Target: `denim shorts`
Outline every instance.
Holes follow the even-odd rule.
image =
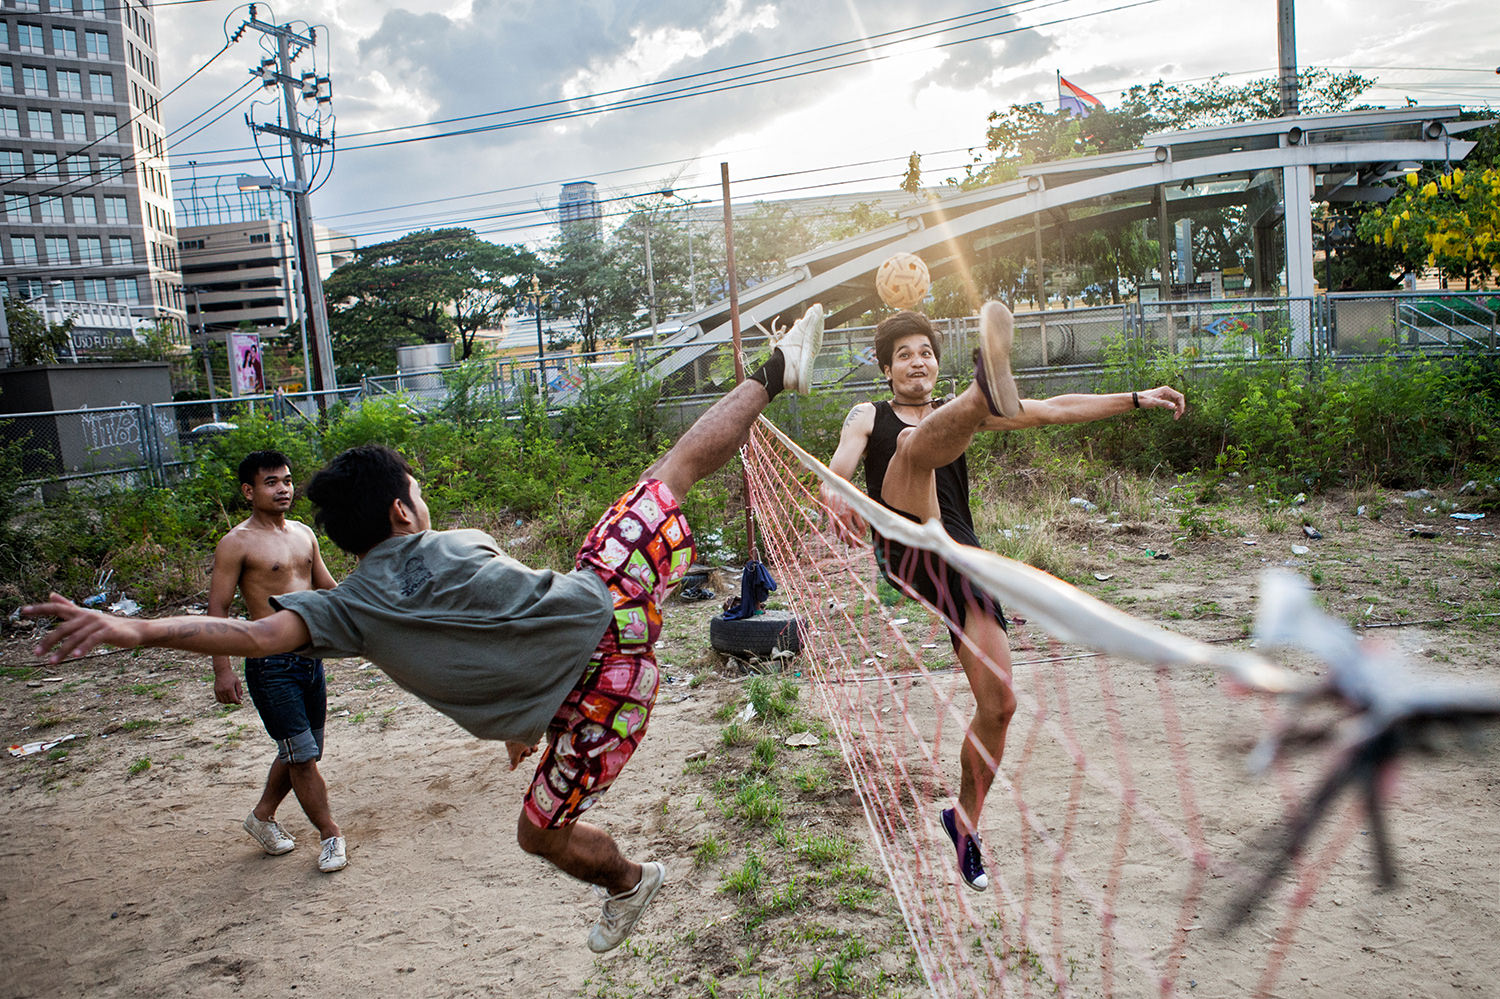
[[[326,714],[326,687],[322,660],[287,653],[261,658],[246,658],[245,663],[246,686],[267,731],[278,747],[278,759],[288,763],[302,763],[319,760],[322,755]]]

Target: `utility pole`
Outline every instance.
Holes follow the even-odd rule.
[[[251,3],[249,20],[239,29],[249,28],[274,37],[277,49],[277,58],[263,60],[250,74],[261,78],[263,87],[282,86],[286,127],[256,123],[246,115],[246,122],[252,130],[279,136],[288,142],[294,173],[293,180],[280,186],[291,196],[304,304],[304,319],[312,328],[314,347],[312,360],[318,391],[327,392],[337,388],[323,287],[319,270],[313,220],[309,200],[309,177],[302,153],[303,144],[320,147],[331,145],[329,139],[299,130],[298,97],[322,104],[331,102],[331,80],[310,72],[297,77],[292,75],[292,63],[303,50],[312,48],[316,43],[315,32],[303,35],[288,27],[259,20],[256,15],[256,5]]]
[[[1278,0],[1278,35],[1280,95],[1281,117],[1295,116],[1299,114],[1298,75],[1295,42],[1294,0]]]

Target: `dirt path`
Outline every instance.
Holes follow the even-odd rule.
[[[805,687],[789,719],[735,741],[724,729],[747,695],[742,677],[709,675],[716,658],[705,651],[707,604],[672,606],[662,656],[671,678],[640,754],[594,816],[635,853],[665,860],[673,880],[627,948],[598,961],[582,945],[598,907],[589,891],[518,851],[513,830],[526,775],[506,771],[500,747],[474,741],[357,660],[331,665],[327,779],[350,845],[350,868],[332,877],[316,872],[316,834],[290,801],[280,815],[300,845],[286,857],[264,857],[239,829],[272,754],[253,709],[225,711],[214,704],[207,660],[157,651],[104,654],[55,668],[35,666],[19,631],[0,652],[0,733],[8,743],[81,735],[49,752],[0,762],[3,773],[0,996],[462,996],[923,994],[904,930],[867,843],[847,774],[828,744],[803,752],[780,746],[788,727],[820,729]],[[1137,614],[1211,640],[1243,634],[1252,608],[1256,569],[1282,563],[1316,578],[1319,595],[1339,618],[1405,626],[1380,631],[1418,664],[1495,681],[1496,618],[1470,617],[1465,623],[1410,624],[1500,611],[1500,555],[1483,521],[1466,531],[1393,497],[1379,522],[1354,515],[1352,500],[1317,501],[1306,513],[1326,535],[1299,556],[1297,522],[1268,531],[1260,513],[1188,542],[1173,516],[1116,528],[1081,513],[1065,532],[1072,557],[1093,592]],[[1500,949],[1491,929],[1500,918],[1500,809],[1492,739],[1408,766],[1392,821],[1404,881],[1390,893],[1370,890],[1368,853],[1356,842],[1311,911],[1283,995],[1493,996]],[[1204,761],[1227,800],[1242,777],[1243,732],[1226,730],[1219,758]],[[1248,983],[1206,974],[1193,995],[1243,995]],[[760,785],[777,794],[774,822],[745,803]],[[992,844],[1000,842],[1010,818],[987,811]],[[1443,530],[1435,540],[1407,533],[1422,521]],[[1146,558],[1144,549],[1173,551],[1170,561]],[[1243,835],[1232,821],[1215,835]],[[743,886],[758,865],[765,880]]]

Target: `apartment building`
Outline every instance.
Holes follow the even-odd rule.
[[[135,322],[165,318],[185,336],[184,306],[161,106],[161,70],[157,59],[154,14],[140,0],[0,0],[0,240],[0,294],[50,302],[53,313],[69,313],[68,303],[109,304],[123,308],[80,308],[76,341],[82,355],[128,334]],[[104,316],[127,317],[94,329]]]

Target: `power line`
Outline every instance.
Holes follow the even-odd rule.
[[[345,150],[369,149],[467,135],[588,116],[729,91],[882,61],[893,55],[861,55],[846,62],[790,74],[785,71],[855,54],[842,52],[715,81],[610,102],[600,105],[538,115],[511,121],[385,141],[344,146]],[[740,64],[592,94],[440,121],[346,134],[344,139],[421,127],[577,103],[617,93],[646,89],[762,64],[783,61],[836,48],[844,48],[898,33],[919,31],[929,25],[970,18],[1037,0],[1019,0],[1013,3],[950,18]],[[926,46],[923,51],[991,39],[1019,31],[1045,27],[1155,3],[1161,0],[1138,0],[1132,3]],[[882,49],[1018,15],[1015,11],[975,20],[955,28],[949,27],[866,46],[865,52]],[[248,151],[248,146],[200,151],[195,156]],[[1029,13],[1073,0],[1047,0],[1024,12]]]

